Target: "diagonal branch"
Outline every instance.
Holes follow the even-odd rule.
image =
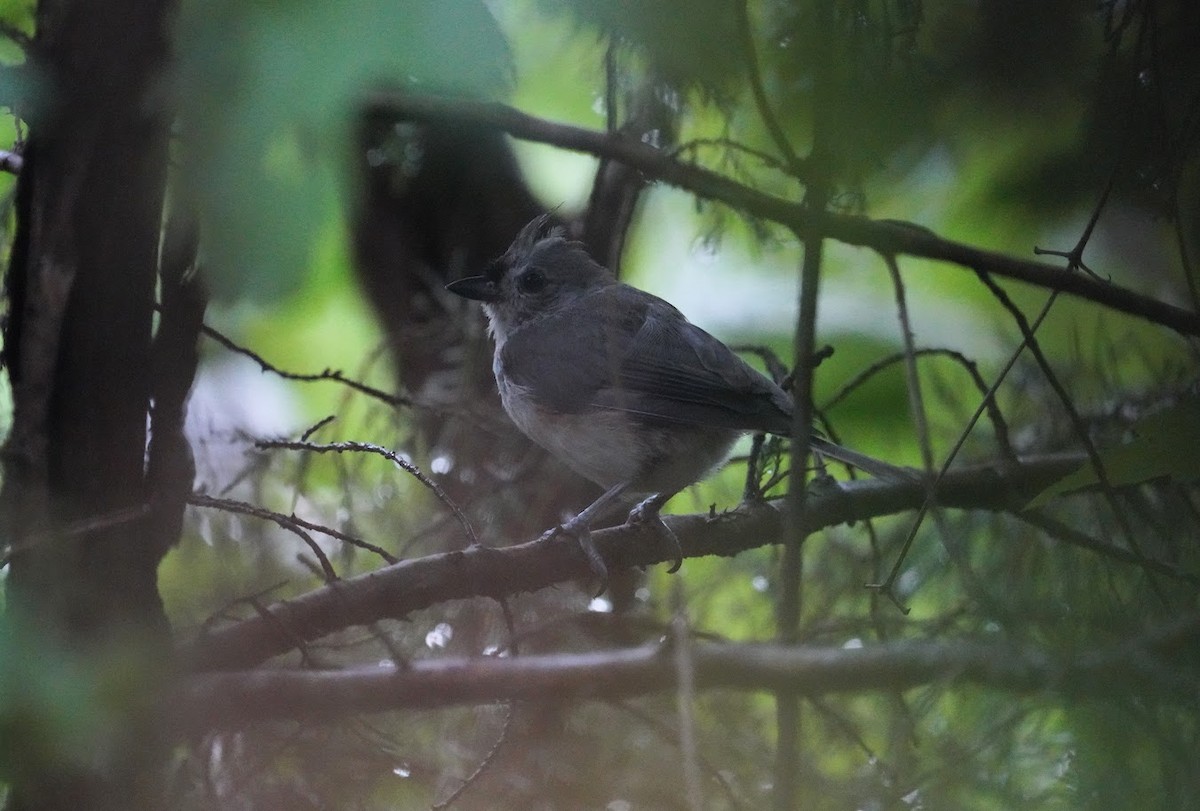
[[[939,236],[931,230],[909,223],[812,210],[800,203],[765,194],[712,171],[678,161],[667,152],[627,138],[534,117],[503,104],[378,91],[365,97],[368,105],[418,119],[437,119],[495,128],[522,139],[622,161],[663,182],[686,190],[702,198],[717,201],[755,217],[783,225],[795,231],[816,233],[850,245],[870,248],[884,255],[907,255],[945,262],[1069,294],[1165,326],[1181,334],[1200,336],[1200,315],[1131,290],[1048,264],[987,250]]]
[[[501,549],[480,547],[416,558],[340,581],[336,589],[322,588],[270,606],[271,622],[255,617],[206,633],[184,645],[179,656],[192,670],[221,670],[251,666],[294,649],[297,639],[314,640],[343,629],[388,618],[403,618],[414,611],[447,601],[482,596],[495,597],[530,592],[590,574],[589,566],[576,544],[541,539]],[[1083,462],[1081,455],[1042,457],[997,468],[987,466],[949,472],[939,485],[938,502],[945,508],[1003,510],[1021,508],[1030,497]],[[685,557],[732,556],[746,550],[780,542],[782,510],[768,503],[746,506],[725,514],[670,516],[665,519],[679,539]],[[805,533],[847,522],[864,520],[918,507],[926,496],[922,483],[863,480],[805,493],[803,515],[798,530]],[[647,526],[625,526],[594,532],[594,542],[611,569],[651,565],[672,559],[675,554],[659,532]]]

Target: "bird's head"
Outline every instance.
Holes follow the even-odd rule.
[[[483,274],[458,280],[447,285],[449,292],[482,302],[494,335],[500,340],[527,323],[562,309],[589,292],[617,283],[612,273],[589,257],[582,243],[567,239],[564,228],[554,222],[550,214],[544,214],[533,220],[520,231],[507,251],[489,265]]]

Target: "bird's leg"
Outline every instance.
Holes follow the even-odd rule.
[[[608,578],[607,566],[592,542],[590,534],[590,524],[611,507],[613,503],[619,499],[628,487],[628,482],[622,482],[610,488],[581,512],[563,524],[548,531],[541,537],[549,539],[561,534],[573,536],[577,541],[592,571],[601,581],[601,593],[607,588]]]
[[[681,545],[679,539],[673,531],[662,519],[659,513],[664,504],[676,493],[657,493],[645,499],[634,507],[630,512],[627,519],[627,524],[652,524],[659,533],[665,536],[672,548],[674,559],[667,573],[674,573],[681,568],[683,556]]]

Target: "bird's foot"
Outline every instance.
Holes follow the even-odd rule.
[[[577,516],[563,524],[552,528],[541,535],[541,540],[551,540],[560,535],[567,535],[573,537],[578,544],[592,572],[600,582],[600,587],[596,594],[598,596],[607,590],[609,579],[607,566],[591,538],[590,528],[586,521],[580,521]]]
[[[674,555],[672,564],[667,573],[675,573],[681,568],[683,556],[681,545],[677,536],[663,520],[659,512],[666,500],[659,493],[644,500],[635,506],[629,513],[626,521],[627,525],[651,525],[662,535],[666,538],[670,545]]]

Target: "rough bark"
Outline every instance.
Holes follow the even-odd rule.
[[[160,442],[158,469],[175,468],[173,507],[158,497],[166,490],[147,476],[147,418],[153,393],[174,390],[170,420],[179,421],[193,366],[183,359],[183,385],[156,386],[152,347],[154,301],[167,164],[169,114],[163,72],[170,51],[168,34],[174,4],[168,0],[123,0],[101,4],[63,0],[45,0],[39,6],[30,62],[46,88],[33,110],[24,110],[31,127],[18,186],[17,230],[6,282],[11,311],[4,329],[6,363],[13,383],[14,423],[4,451],[3,532],[13,549],[9,581],[9,615],[30,630],[38,643],[87,661],[99,680],[109,660],[122,659],[123,673],[136,684],[119,703],[111,731],[118,745],[82,764],[19,763],[9,804],[14,809],[140,808],[156,806],[155,767],[158,761],[155,700],[170,649],[167,625],[156,586],[156,568],[173,539],[156,535],[156,529],[177,532],[183,479],[190,487],[189,460]]]

